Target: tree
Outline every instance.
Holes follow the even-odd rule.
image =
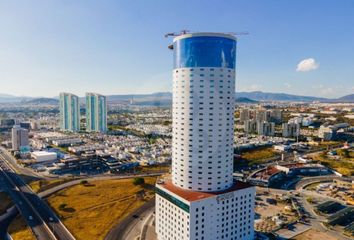
[[[85,185],[89,182],[86,180],[82,180],[80,183],[80,184]]]
[[[67,204],[65,203],[63,203],[59,205],[59,209],[62,210],[66,208]]]
[[[133,179],[133,184],[136,185],[143,185],[145,183],[145,179],[141,177],[137,177]]]
[[[348,158],[349,157],[349,153],[348,149],[341,149],[337,150],[337,153],[342,157]]]

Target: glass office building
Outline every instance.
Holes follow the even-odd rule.
[[[107,104],[106,97],[102,95],[95,93],[86,93],[86,131],[91,132],[106,132],[107,130]]]

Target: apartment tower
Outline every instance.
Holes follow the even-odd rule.
[[[102,95],[95,93],[86,93],[86,131],[91,132],[106,132],[107,130],[107,104],[106,97]]]
[[[79,100],[78,96],[75,95],[70,93],[60,93],[60,128],[62,131],[77,132],[80,130],[80,115]]]

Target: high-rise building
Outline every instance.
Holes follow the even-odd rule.
[[[265,121],[261,122],[257,122],[257,131],[259,135],[270,136],[274,136],[275,132],[275,124],[271,122],[268,122]]]
[[[289,138],[293,137],[297,137],[300,133],[300,125],[297,123],[283,123],[282,126],[282,136],[285,137]]]
[[[243,182],[234,181],[233,176],[234,112],[236,38],[230,34],[212,33],[192,33],[190,34],[183,34],[174,38],[172,47],[174,54],[173,85],[173,125],[172,176],[159,180],[156,186],[156,232],[159,240],[175,239],[182,240],[190,240],[241,239],[246,240],[254,238],[254,208],[255,188]]]
[[[18,151],[19,149],[20,151],[22,147],[25,147],[29,145],[29,143],[28,130],[20,127],[21,126],[15,125],[12,129],[12,149]]]
[[[282,119],[282,110],[278,109],[274,109],[270,111],[270,121],[277,123],[281,123]]]
[[[241,109],[240,112],[240,121],[243,122],[247,121],[251,119],[251,110],[249,109]]]
[[[86,131],[91,132],[106,132],[107,130],[107,106],[106,97],[102,95],[95,93],[86,93]]]
[[[267,121],[269,120],[269,116],[270,114],[267,110],[263,109],[258,109],[260,110],[256,110],[255,115],[255,120],[258,122],[262,122]]]
[[[79,100],[78,96],[75,95],[70,93],[60,93],[60,129],[63,131],[67,131],[76,132],[80,130],[80,115]]]
[[[257,133],[257,121],[253,119],[254,120],[246,120],[244,123],[244,132],[248,134],[253,134]]]

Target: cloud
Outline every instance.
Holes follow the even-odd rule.
[[[314,58],[306,58],[308,59],[304,59],[298,63],[296,70],[296,71],[301,72],[305,72],[317,69],[319,67],[319,63],[316,62]]]

